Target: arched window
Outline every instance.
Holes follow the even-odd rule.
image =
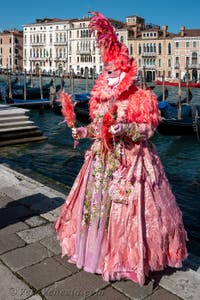
[[[192,64],[197,64],[197,52],[193,52],[192,55]]]

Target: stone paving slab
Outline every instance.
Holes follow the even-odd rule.
[[[52,210],[47,213],[41,214],[41,216],[50,222],[56,222],[56,221],[58,218],[60,211],[60,206],[58,207],[57,208]]]
[[[48,258],[46,259],[45,259],[41,262],[18,271],[18,274],[24,278],[26,282],[27,282],[37,290],[39,290],[42,288],[46,287],[54,282],[65,278],[71,275],[72,273],[66,269],[63,265],[59,264],[59,262],[52,258]]]
[[[116,282],[113,284],[112,285],[115,289],[119,291],[131,299],[144,299],[151,294],[152,294],[153,290],[153,281],[151,281],[146,285],[145,285],[142,287],[135,283],[129,280],[125,281],[126,280],[123,280]]]
[[[29,228],[25,223],[20,221],[16,221],[15,223],[8,225],[7,226],[0,229],[0,237],[2,236],[11,234],[16,233],[20,231],[22,231]],[[0,227],[2,227],[1,225]]]
[[[9,204],[11,204],[14,200],[14,199],[8,196],[4,193],[0,192],[0,208],[4,207]]]
[[[3,300],[22,300],[26,299],[31,296],[33,292],[28,286],[28,285],[18,278],[5,266],[0,263],[0,299]]]
[[[14,271],[17,271],[26,267],[34,264],[39,262],[48,257],[51,257],[53,254],[47,249],[45,247],[38,243],[33,243],[35,244],[30,244],[22,248],[18,248],[0,256],[0,259],[9,267]]]
[[[57,255],[61,255],[61,249],[59,241],[58,242],[57,237],[55,233],[54,235],[47,237],[40,241],[41,244],[47,248],[53,253]]]
[[[37,294],[29,298],[26,299],[28,300],[43,300],[41,296]],[[64,299],[63,298],[63,300],[64,300]]]
[[[25,231],[18,232],[17,235],[27,243],[29,244],[32,243],[39,241],[45,238],[46,237],[53,235],[54,233],[52,224],[49,223],[47,224],[33,228],[24,230]]]
[[[98,292],[100,289],[104,288],[109,285],[111,284],[102,280],[101,276],[93,274],[87,273],[82,271],[80,272],[75,274],[61,281],[55,283],[47,288],[46,288],[42,290],[42,294],[49,300],[64,300],[62,299],[68,300],[75,299],[73,300],[79,299],[83,299],[86,297]]]
[[[182,299],[177,296],[173,294],[162,288],[157,289],[152,295],[151,295],[144,299],[147,300],[178,300]]]
[[[127,300],[131,299],[127,297],[123,294],[113,288],[109,286],[109,287],[106,288],[99,291],[95,294],[86,298],[86,299],[91,300],[102,300],[106,299],[113,300]]]
[[[29,209],[22,205],[18,205],[10,207],[9,208],[9,205],[4,208],[1,208],[0,211],[0,221],[1,219],[0,225],[0,229],[3,228],[7,227],[9,225],[13,224],[21,219],[27,218],[28,217],[32,215],[32,213]]]
[[[21,239],[15,234],[11,234],[9,235],[5,235],[7,236],[0,235],[0,254],[2,254],[9,251],[14,249],[17,248],[25,246],[25,242]]]
[[[61,257],[61,255],[56,255],[55,257],[54,255],[54,259],[58,260],[59,262],[60,263],[72,273],[74,274],[81,271],[82,270],[78,269],[76,265],[72,263],[70,263],[68,262],[68,258],[67,256]]]
[[[31,217],[25,220],[25,223],[29,225],[31,227],[35,227],[45,224],[47,221],[41,217],[36,215],[36,216]]]
[[[181,269],[183,270],[177,270],[173,273],[169,275],[165,275],[163,274],[159,283],[160,286],[174,294],[185,300],[199,300],[200,298],[200,275],[196,272],[190,269],[189,270],[185,269]]]

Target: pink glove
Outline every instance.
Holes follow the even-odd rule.
[[[78,140],[82,138],[86,138],[87,136],[87,128],[83,127],[78,127],[80,128],[72,128],[72,137],[76,140]]]
[[[126,125],[127,124],[120,123],[110,126],[110,129],[109,130],[113,135],[118,136],[122,135],[125,131]]]

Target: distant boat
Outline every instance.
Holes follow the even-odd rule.
[[[75,103],[74,110],[76,115],[76,119],[81,122],[86,123],[90,123],[89,110],[89,100],[91,96],[90,93],[78,93],[73,95],[73,100]],[[52,109],[55,114],[62,115],[61,110],[61,105],[58,101],[57,103],[56,98],[53,103]]]
[[[177,118],[178,113],[178,109],[177,108],[172,106],[167,102],[159,102],[159,107],[161,111],[162,119],[158,126],[157,130],[160,134],[167,135],[177,136],[184,135],[199,135],[200,131],[200,122],[198,114],[199,108],[196,106],[191,106],[186,104],[181,106],[181,119]]]
[[[158,80],[154,83],[156,83],[156,85],[174,86],[178,86],[179,85],[178,81],[163,81],[165,82]],[[196,83],[192,82],[189,82],[188,85],[190,88],[200,88],[200,82]],[[185,82],[181,82],[181,87],[187,87],[187,83]]]
[[[48,98],[41,99],[33,99],[29,100],[21,99],[16,99],[12,98],[12,102],[7,105],[11,106],[25,108],[51,108],[51,104]]]
[[[41,96],[41,90],[39,86],[35,87],[33,87],[26,85],[26,99],[28,100],[35,99],[39,99]],[[15,85],[13,89],[12,87],[12,97],[15,99],[24,99],[24,86],[22,85],[18,85],[20,86]],[[50,93],[50,89],[52,85],[53,87],[53,80],[50,81],[50,82],[44,85],[43,85],[42,89],[43,97],[45,98],[49,97]],[[59,85],[56,85],[56,91],[57,91],[61,88],[61,84],[57,84]]]

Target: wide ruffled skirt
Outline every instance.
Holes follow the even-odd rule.
[[[84,268],[85,271],[102,274],[104,280],[118,280],[122,278],[130,279],[143,285],[146,277],[150,271],[163,270],[164,266],[182,267],[182,260],[187,257],[186,242],[187,237],[183,225],[181,213],[164,172],[163,168],[155,149],[146,144],[137,145],[132,149],[126,151],[126,162],[124,157],[122,163],[113,169],[113,157],[108,157],[102,161],[100,156],[90,149],[86,154],[85,161],[63,206],[55,226],[62,249],[62,254],[70,257],[69,261],[76,264],[78,268]]]

